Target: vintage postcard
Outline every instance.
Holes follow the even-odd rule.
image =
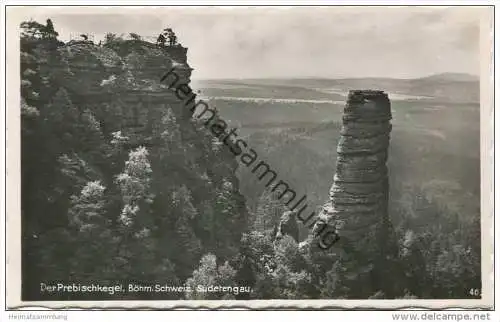
[[[447,308],[492,309],[493,303],[493,6],[405,6],[199,7],[8,6],[6,10],[7,70],[6,151],[7,185],[6,206],[7,308],[216,308],[269,309],[273,308],[360,309]]]

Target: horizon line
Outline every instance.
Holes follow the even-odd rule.
[[[373,76],[367,76],[363,77],[357,76],[342,76],[336,77],[314,76],[293,76],[289,77],[281,76],[259,77],[207,77],[199,78],[192,75],[191,80],[233,80],[335,80],[358,79],[360,80],[365,79],[381,79],[404,80],[414,80],[438,76],[447,75],[456,75],[469,76],[475,78],[475,80],[479,81],[481,76],[476,74],[460,72],[442,72],[440,73],[435,73],[424,76],[410,77],[402,78],[404,77],[395,77]]]

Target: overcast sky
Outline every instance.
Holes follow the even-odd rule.
[[[86,11],[81,8],[73,8],[70,14],[67,9],[39,8],[26,15],[26,19],[32,18],[43,22],[50,17],[62,40],[69,39],[70,34],[93,33],[98,41],[107,32],[127,34],[131,32],[156,37],[163,28],[170,27],[174,29],[181,44],[188,48],[188,62],[194,69],[193,78],[256,78],[279,77],[322,77],[327,78],[350,77],[382,77],[413,78],[441,72],[463,72],[479,75],[479,16],[477,10],[460,7],[451,8],[395,7],[335,7],[321,8],[305,7],[288,9],[284,8],[150,8],[145,9],[131,8],[90,8]]]

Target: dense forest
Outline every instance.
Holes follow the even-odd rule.
[[[21,56],[22,284],[22,300],[121,299],[299,299],[380,298],[470,298],[469,289],[481,289],[480,214],[465,221],[451,208],[438,204],[427,194],[417,189],[407,192],[404,187],[396,189],[410,199],[405,206],[395,204],[390,207],[392,222],[384,223],[388,242],[382,247],[368,235],[363,252],[351,252],[351,245],[340,242],[328,250],[319,249],[313,241],[314,236],[291,217],[276,193],[254,184],[254,200],[244,200],[237,174],[238,163],[233,154],[198,121],[185,111],[174,93],[160,82],[161,76],[174,65],[188,84],[191,70],[186,60],[186,49],[175,42],[149,43],[134,33],[127,37],[108,34],[99,45],[85,37],[67,42],[58,41],[58,34],[49,18],[45,24],[29,20],[21,24]],[[41,293],[39,284],[56,282],[113,284],[118,283],[185,285],[193,287],[191,292],[83,293]],[[196,292],[198,285],[249,286],[252,292]],[[431,227],[419,228],[423,222],[432,222]]]

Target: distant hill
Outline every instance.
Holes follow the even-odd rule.
[[[478,103],[480,94],[479,87],[479,77],[463,73],[441,73],[420,78],[410,79],[378,78],[356,78],[326,79],[322,78],[314,79],[250,79],[228,80],[213,80],[197,81],[195,88],[200,89],[203,94],[209,96],[265,97],[275,98],[318,99],[344,100],[347,92],[352,89],[378,89],[383,90],[395,96],[402,95],[427,98],[450,103]]]
[[[436,74],[425,77],[419,78],[419,80],[437,81],[450,82],[475,82],[479,81],[479,77],[474,75],[463,73],[439,73],[441,74]]]

